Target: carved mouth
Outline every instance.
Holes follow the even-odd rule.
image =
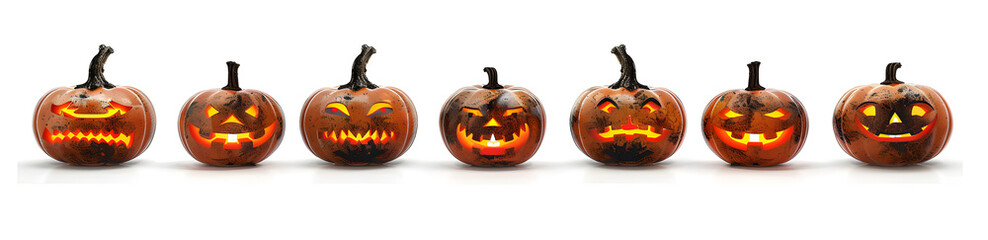
[[[114,131],[104,132],[101,130],[94,132],[90,130],[86,132],[77,129],[74,131],[69,130],[63,132],[58,130],[50,131],[46,128],[42,134],[42,137],[45,141],[52,144],[67,142],[79,142],[102,143],[113,145],[123,145],[127,148],[131,148],[133,133],[128,135],[123,133],[115,134]]]
[[[250,142],[252,147],[256,147],[264,143],[272,137],[275,129],[275,123],[273,123],[263,129],[263,135],[255,133],[211,133],[207,136],[203,136],[200,132],[200,128],[196,127],[189,123],[189,130],[195,141],[206,147],[211,147],[212,143],[217,142],[222,143],[224,149],[241,149],[241,143],[245,143]],[[259,137],[253,137],[257,135],[262,135]]]
[[[884,133],[878,132],[874,133],[870,131],[868,127],[863,125],[859,120],[855,120],[858,126],[860,131],[865,133],[866,136],[875,140],[887,142],[903,142],[912,141],[923,137],[928,134],[937,121],[934,121],[922,127],[920,131],[916,132],[894,133]]]
[[[492,156],[505,154],[507,149],[511,149],[523,145],[529,137],[530,130],[527,123],[517,131],[511,135],[511,139],[509,141],[506,136],[501,136],[499,140],[494,134],[491,134],[489,139],[483,139],[488,136],[477,136],[477,140],[475,140],[474,134],[466,132],[466,128],[459,124],[457,127],[457,138],[462,146],[469,150],[478,149],[481,155]]]
[[[726,131],[726,130],[720,128],[714,127],[716,135],[724,142],[730,146],[742,150],[747,150],[749,146],[757,146],[764,150],[772,149],[779,146],[787,141],[791,137],[793,130],[792,126],[781,131],[765,133],[747,133]]]
[[[633,140],[637,136],[643,136],[647,142],[656,142],[661,140],[668,136],[672,131],[664,128],[660,128],[659,132],[656,132],[652,126],[646,125],[644,129],[631,123],[631,119],[629,117],[629,122],[622,125],[620,129],[614,129],[610,126],[606,127],[601,134],[598,129],[590,129],[591,135],[600,142],[607,142],[614,141],[616,136],[624,135],[625,139],[629,141]]]
[[[368,130],[364,133],[359,133],[355,134],[349,130],[339,130],[338,135],[336,130],[331,131],[324,131],[319,134],[320,138],[324,140],[328,140],[338,144],[348,143],[352,145],[364,145],[373,142],[379,144],[384,144],[395,138],[395,132],[391,131],[381,130],[382,131],[374,130],[375,131]]]

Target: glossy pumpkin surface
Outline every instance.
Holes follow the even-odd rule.
[[[635,166],[652,164],[665,159],[672,155],[680,146],[685,129],[685,118],[682,103],[672,91],[664,88],[653,88],[639,83],[636,77],[636,71],[633,60],[626,52],[624,44],[612,49],[622,66],[622,74],[619,81],[609,86],[595,86],[583,92],[578,98],[571,112],[570,125],[573,139],[579,149],[590,158],[607,165]]]
[[[886,80],[880,83],[855,87],[847,92],[838,103],[834,113],[834,129],[838,142],[844,151],[856,159],[870,164],[886,166],[900,166],[920,163],[931,159],[940,153],[948,141],[952,130],[952,118],[950,110],[942,95],[932,88],[927,86],[907,84],[896,79],[896,70],[902,66],[899,62],[889,63],[886,69]]]
[[[766,89],[759,84],[758,71],[761,62],[749,63],[749,88],[730,90],[717,95],[706,107],[703,117],[703,130],[706,141],[711,150],[727,163],[746,166],[773,166],[789,161],[800,151],[806,139],[808,124],[805,110],[797,98],[785,91],[774,89]]]
[[[392,87],[379,87],[368,80],[366,74],[366,65],[371,55],[376,52],[375,48],[363,44],[361,54],[355,59],[350,82],[344,85],[321,89],[312,94],[304,104],[300,119],[303,138],[309,150],[323,160],[337,164],[357,166],[382,164],[396,159],[409,149],[415,137],[417,129],[417,114],[411,99],[400,89]]]
[[[226,87],[202,91],[190,98],[182,108],[178,123],[180,137],[187,152],[200,162],[215,166],[240,166],[257,164],[272,154],[282,142],[284,127],[284,116],[280,105],[269,95],[260,91],[251,89],[241,89],[239,85],[238,72],[239,64],[228,61],[228,83]]]
[[[447,148],[454,157],[463,162],[474,166],[489,167],[513,166],[525,162],[533,156],[541,144],[544,132],[545,120],[544,111],[541,103],[530,91],[522,87],[507,85],[502,86],[498,82],[496,69],[488,67],[483,70],[488,73],[489,84],[483,86],[477,85],[461,88],[450,97],[443,106],[440,117],[440,129]]]
[[[73,87],[62,87],[51,90],[39,101],[35,110],[33,128],[37,142],[44,152],[56,160],[74,165],[92,166],[115,165],[131,160],[145,151],[153,138],[155,127],[155,113],[150,101],[145,94],[136,88],[125,86],[116,86],[106,81],[103,72],[108,56],[113,53],[113,49],[101,44],[98,54],[92,59],[87,82]]]

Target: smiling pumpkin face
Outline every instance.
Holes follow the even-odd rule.
[[[517,165],[526,161],[537,151],[542,139],[545,121],[541,103],[527,89],[513,86],[501,86],[496,84],[496,71],[492,68],[486,68],[493,84],[462,88],[445,103],[440,118],[441,129],[448,150],[460,161],[476,166],[493,167]]]
[[[179,121],[180,136],[187,151],[198,161],[215,166],[236,166],[256,164],[270,155],[280,144],[284,131],[283,114],[277,102],[266,93],[249,89],[243,90],[235,83],[221,89],[214,89],[203,91],[190,98],[183,108]],[[232,82],[236,82],[236,63],[227,62],[231,69]]]
[[[720,157],[729,163],[747,166],[771,166],[787,162],[797,154],[805,141],[808,124],[805,111],[799,100],[785,91],[764,88],[757,84],[757,75],[758,61],[748,65],[753,76],[749,88],[727,91],[712,100],[705,110],[703,122],[704,135],[710,148]]]
[[[361,54],[355,59],[350,82],[341,86],[320,89],[310,96],[303,107],[301,118],[301,129],[304,140],[310,151],[323,160],[341,165],[355,166],[378,165],[394,160],[408,150],[414,140],[417,129],[417,114],[410,98],[400,89],[392,87],[379,87],[368,80],[366,74],[366,65],[371,55],[375,53],[377,49],[363,44]]]
[[[638,83],[633,62],[625,51],[625,46],[621,45],[612,49],[612,53],[616,54],[622,65],[622,74],[618,82],[609,86],[598,86],[590,88],[578,97],[573,109],[570,121],[571,131],[575,143],[582,152],[591,158],[607,165],[637,166],[651,164],[666,159],[674,153],[680,145],[685,127],[685,118],[680,100],[670,90],[663,88],[652,88]]]
[[[899,166],[920,163],[933,158],[942,151],[951,133],[952,121],[950,110],[943,98],[938,92],[928,86],[905,84],[895,78],[895,72],[902,65],[898,63],[890,63],[886,70],[886,81],[881,83],[856,87],[845,94],[838,104],[834,114],[834,128],[838,141],[843,149],[854,158],[867,163],[886,166]]]

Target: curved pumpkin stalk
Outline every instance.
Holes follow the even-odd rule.
[[[622,44],[611,49],[611,53],[616,55],[621,65],[621,75],[618,81],[608,87],[614,89],[624,88],[629,91],[633,91],[640,88],[643,89],[648,89],[651,88],[638,82],[636,74],[636,69],[633,61],[626,51],[626,46]]]
[[[374,47],[364,44],[362,47],[361,53],[357,56],[353,63],[351,79],[348,83],[340,86],[338,90],[349,89],[356,91],[363,88],[374,89],[379,87],[369,81],[366,75],[366,66],[370,58],[377,51]]]
[[[117,87],[105,80],[105,78],[103,74],[105,62],[107,61],[108,56],[114,52],[111,47],[101,44],[99,47],[99,51],[92,60],[90,65],[88,78],[86,82],[75,87],[76,89],[85,88],[91,91],[100,88],[111,89]]]

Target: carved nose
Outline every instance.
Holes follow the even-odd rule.
[[[494,118],[490,118],[492,119],[483,126],[485,127],[499,127],[501,126]]]
[[[241,125],[243,125],[243,123],[233,115],[231,114],[228,118],[221,123],[221,125],[228,123],[235,123]]]
[[[893,113],[893,115],[891,119],[890,120],[889,124],[898,123],[902,123],[901,119],[898,117],[896,113]]]

